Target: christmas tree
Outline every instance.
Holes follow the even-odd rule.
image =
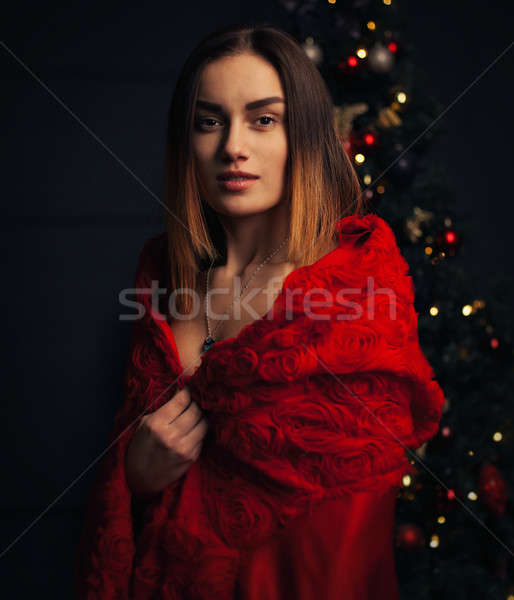
[[[438,119],[445,107],[428,93],[412,63],[413,48],[399,10],[390,0],[307,1],[281,0],[276,24],[293,35],[319,69],[330,90],[335,106],[334,118],[340,138],[358,174],[369,206],[392,226],[402,253],[408,262],[415,287],[420,343],[447,397],[439,432],[433,439],[410,455],[418,475],[406,475],[396,502],[395,558],[402,599],[514,599],[514,527],[512,505],[513,424],[511,411],[514,379],[509,281],[500,280],[490,297],[472,297],[470,281],[456,259],[466,242],[465,227],[454,210],[455,196],[444,167],[425,157],[434,138],[445,133]]]

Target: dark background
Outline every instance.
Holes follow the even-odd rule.
[[[57,598],[71,598],[72,566],[87,492],[92,482],[96,459],[104,449],[115,411],[121,400],[120,383],[128,345],[129,322],[119,322],[118,291],[132,286],[138,252],[146,239],[164,229],[160,204],[164,139],[167,111],[178,70],[191,49],[205,34],[224,24],[250,20],[273,20],[277,5],[265,0],[258,3],[220,2],[149,3],[89,2],[19,3],[4,10],[1,56],[4,148],[2,244],[4,291],[2,295],[5,335],[2,455],[4,492],[0,498],[3,591],[15,588],[17,598],[28,598],[38,593]],[[471,274],[477,298],[490,292],[495,278],[513,271],[512,234],[512,80],[514,52],[512,48],[463,95],[443,117],[448,136],[437,140],[432,151],[433,161],[443,161],[451,175],[457,199],[456,214],[466,225],[467,236],[459,259]],[[427,92],[448,106],[496,59],[512,40],[512,6],[510,2],[421,2],[402,0],[419,75],[427,78]]]

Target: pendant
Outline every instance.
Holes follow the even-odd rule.
[[[204,342],[202,349],[203,352],[205,352],[210,349],[210,348],[215,342],[215,340],[211,337],[207,337]]]

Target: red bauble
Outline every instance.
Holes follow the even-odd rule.
[[[361,152],[365,154],[369,154],[373,152],[377,149],[379,142],[378,132],[371,128],[356,132],[353,128],[350,132],[350,143],[354,154]]]
[[[462,241],[460,234],[452,227],[447,227],[439,231],[435,236],[435,243],[438,248],[443,251],[450,256],[455,256],[461,245]]]
[[[420,527],[414,524],[405,524],[398,527],[396,535],[396,545],[401,548],[410,550],[411,549],[424,547],[425,539],[422,531]]]
[[[492,464],[487,462],[482,464],[479,474],[478,488],[483,502],[496,516],[502,516],[506,513],[507,493],[506,483],[499,470]]]
[[[457,498],[462,498],[462,492],[454,487],[448,488],[444,488],[441,486],[437,486],[437,492],[436,503],[437,509],[440,514],[445,514],[450,512],[454,510],[458,506],[458,502]]]

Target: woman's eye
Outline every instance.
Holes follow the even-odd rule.
[[[213,126],[206,123],[210,122],[212,123],[221,122],[216,119],[212,118],[197,118],[196,123],[197,127],[204,130],[209,129],[213,129]],[[264,119],[270,119],[274,124],[278,121],[270,115],[263,115],[254,120],[257,121]],[[271,122],[267,123],[260,123],[265,128],[271,128],[272,124]]]
[[[268,115],[265,115],[260,117],[256,120],[265,119],[271,119],[271,121],[276,122],[276,119]],[[271,125],[271,123],[268,124]]]

